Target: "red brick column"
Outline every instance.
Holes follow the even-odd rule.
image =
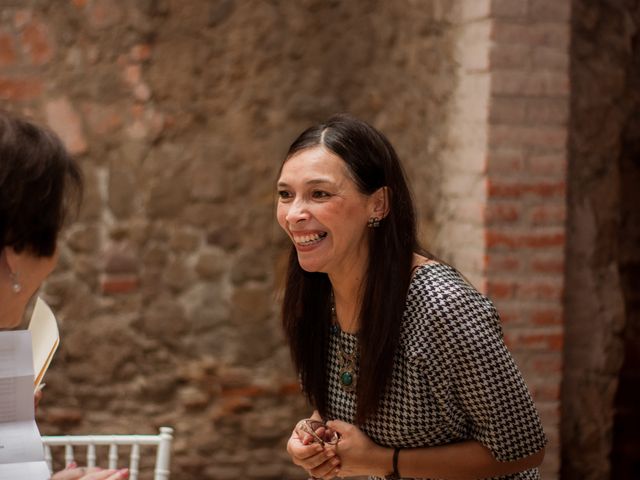
[[[559,470],[559,428],[563,333],[564,244],[565,240],[567,140],[569,105],[569,68],[570,2],[566,0],[493,0],[491,6],[492,29],[489,62],[491,81],[488,121],[485,275],[487,291],[502,314],[506,340],[526,378],[540,412],[549,441],[542,473],[543,478],[556,478]]]

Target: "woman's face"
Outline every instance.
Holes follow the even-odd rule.
[[[343,160],[323,147],[317,146],[298,152],[284,163],[280,177],[277,184],[278,192],[277,218],[280,225],[288,235],[296,248],[299,262],[303,269],[310,272],[324,272],[330,274],[347,273],[352,269],[366,264],[368,252],[367,233],[367,221],[374,213],[374,202],[373,197],[360,192],[348,172],[347,167]]]

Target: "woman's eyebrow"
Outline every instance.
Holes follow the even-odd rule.
[[[325,178],[319,178],[315,179],[312,179],[305,181],[306,186],[307,185],[328,184],[336,184],[333,180]],[[291,186],[287,183],[283,181],[279,181],[277,184],[278,187],[289,187]]]

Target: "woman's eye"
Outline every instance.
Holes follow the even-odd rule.
[[[323,198],[327,198],[331,196],[330,193],[329,193],[325,191],[315,191],[312,193],[312,197],[315,198],[321,199]]]
[[[278,190],[278,195],[281,200],[286,200],[291,198],[291,196],[290,192],[284,190],[280,190],[279,192]]]

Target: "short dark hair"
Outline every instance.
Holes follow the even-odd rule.
[[[70,207],[74,204],[78,207],[82,194],[83,184],[81,171],[75,160],[69,155],[59,138],[51,131],[0,109],[0,250],[9,246],[18,251],[28,250],[38,256],[51,256],[55,252],[57,239]]]
[[[363,295],[362,309],[359,313],[360,325],[359,338],[360,368],[357,386],[357,408],[356,421],[361,423],[375,412],[390,378],[400,334],[400,327],[410,281],[413,253],[420,250],[417,239],[414,206],[403,170],[394,148],[384,135],[368,124],[347,114],[340,114],[307,129],[291,144],[283,163],[300,151],[318,146],[326,148],[344,161],[361,193],[371,194],[383,187],[389,188],[389,212],[377,228],[372,228],[369,233],[369,257]],[[290,347],[293,361],[301,379],[303,390],[309,401],[323,416],[327,410],[326,383],[327,355],[329,336],[331,286],[327,274],[306,272],[299,265],[295,248],[291,246],[282,310],[283,327]]]

